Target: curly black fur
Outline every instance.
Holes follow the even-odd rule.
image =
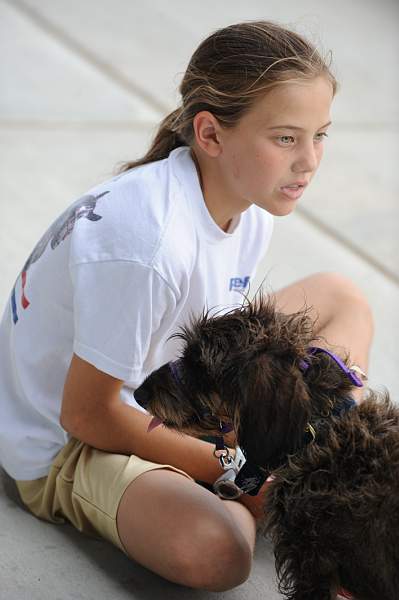
[[[315,343],[314,326],[307,309],[289,316],[277,311],[272,297],[258,297],[238,309],[212,317],[207,313],[177,334],[184,342],[177,381],[169,366],[165,365],[150,375],[138,391],[146,401],[148,410],[173,429],[199,435],[217,431],[220,418],[233,422],[237,440],[247,458],[266,471],[274,470],[275,478],[266,497],[264,532],[272,537],[275,547],[277,569],[281,590],[288,600],[330,600],[336,597],[337,588],[343,586],[360,600],[392,600],[399,598],[399,555],[396,544],[399,531],[399,411],[385,398],[380,399],[372,391],[363,405],[352,409],[342,417],[332,417],[331,413],[353,391],[353,384],[332,358],[323,352],[309,356],[307,348]],[[316,430],[316,441],[304,447],[304,432],[309,422]],[[308,369],[302,368],[304,359],[309,363]],[[349,356],[343,356],[344,363],[349,364]]]
[[[379,397],[371,391],[367,400],[339,418],[331,418],[329,427],[325,429],[315,444],[306,445],[301,452],[289,457],[288,463],[273,474],[275,478],[266,494],[264,530],[274,541],[277,572],[280,580],[280,590],[288,600],[330,600],[341,585],[359,600],[397,600],[399,595],[399,408],[390,402],[388,395]]]

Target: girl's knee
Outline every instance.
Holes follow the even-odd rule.
[[[362,316],[372,322],[373,318],[371,308],[367,298],[361,289],[349,278],[338,273],[330,273],[329,275],[330,286],[334,289],[335,294],[341,305],[350,306],[355,310],[361,312]]]
[[[117,518],[118,529],[122,545],[131,558],[169,580],[184,586],[212,591],[220,591],[230,589],[244,582],[250,573],[252,562],[252,548],[243,530],[227,510],[220,499],[182,476],[172,472],[160,470],[143,474],[128,487],[121,501]]]
[[[372,322],[372,311],[366,296],[358,286],[349,278],[337,272],[323,272],[312,276],[314,285],[318,287],[324,291],[334,303],[337,308],[341,309],[350,307],[359,311]]]
[[[185,571],[185,585],[194,588],[217,592],[229,590],[245,582],[250,574],[252,563],[252,552],[248,543],[241,532],[234,523],[218,519],[209,518],[205,521],[199,522],[192,529],[190,539],[178,544],[176,548],[176,558],[178,566]]]
[[[315,333],[324,332],[328,327],[330,336],[333,323],[337,323],[342,328],[342,323],[351,323],[356,329],[361,328],[362,335],[371,341],[374,331],[374,324],[372,311],[366,296],[356,284],[349,278],[337,272],[321,272],[307,277],[296,284],[296,289],[301,291],[306,301],[307,306],[312,307],[316,318],[315,323]]]

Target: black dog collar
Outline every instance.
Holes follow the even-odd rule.
[[[266,479],[271,475],[272,469],[268,472],[256,465],[251,460],[247,460],[235,478],[235,483],[243,492],[252,496],[256,496],[259,492]],[[347,398],[342,398],[341,402],[332,408],[330,415],[322,417],[316,420],[311,425],[310,422],[305,430],[302,447],[314,442],[317,436],[317,432],[321,427],[322,423],[327,421],[331,416],[341,417],[356,405],[355,399],[349,397]]]

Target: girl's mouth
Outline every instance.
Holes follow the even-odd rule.
[[[297,185],[283,186],[279,189],[284,195],[290,199],[296,200],[297,199],[301,196],[305,188],[305,186],[300,184]]]

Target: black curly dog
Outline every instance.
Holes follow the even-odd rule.
[[[273,540],[280,592],[289,600],[333,600],[342,586],[358,600],[399,600],[399,409],[390,400],[388,395],[368,391],[367,398],[358,406],[351,399],[351,393],[360,380],[350,365],[348,356],[341,358],[317,348],[310,349],[317,341],[307,309],[288,316],[276,310],[273,299],[259,297],[236,310],[211,317],[207,313],[177,334],[184,342],[180,360],[165,365],[150,375],[135,393],[136,400],[167,427],[197,435],[220,433],[220,421],[232,423],[238,444],[245,454],[247,461],[264,473],[263,481],[271,471],[274,477],[265,495],[264,516],[260,529]]]

